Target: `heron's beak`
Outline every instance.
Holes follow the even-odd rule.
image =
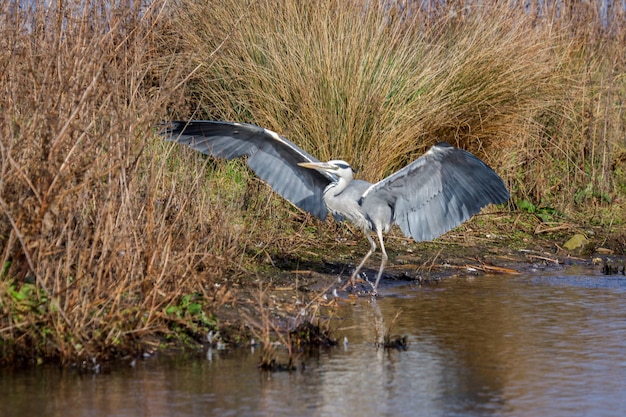
[[[298,163],[299,166],[306,168],[320,170],[327,171],[331,171],[336,169],[335,167],[325,162],[301,162],[303,163]]]

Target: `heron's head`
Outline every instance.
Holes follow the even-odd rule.
[[[310,162],[298,163],[299,166],[312,169],[315,169],[319,171],[324,171],[334,175],[339,178],[352,179],[354,171],[350,165],[346,162],[342,160],[332,160],[327,162]]]

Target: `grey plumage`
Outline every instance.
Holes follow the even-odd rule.
[[[297,166],[301,162],[320,162],[293,143],[273,132],[254,125],[211,121],[200,121],[180,122],[176,121],[168,124],[165,132],[167,140],[178,142],[207,155],[228,160],[248,156],[247,163],[257,176],[270,185],[275,191],[298,207],[323,220],[327,217],[327,211],[322,199],[324,187],[335,180],[334,176]]]
[[[231,159],[246,156],[249,167],[278,193],[298,207],[324,220],[329,210],[338,220],[348,220],[362,229],[371,245],[370,250],[350,278],[353,284],[359,271],[376,248],[376,244],[370,235],[372,231],[377,234],[383,255],[377,278],[373,287],[375,293],[387,259],[382,235],[396,222],[405,235],[417,241],[431,240],[461,224],[489,204],[500,204],[508,200],[509,194],[501,178],[487,165],[469,152],[453,147],[446,143],[438,143],[418,159],[386,178],[374,184],[352,178],[353,170],[347,162],[339,160],[321,162],[293,143],[274,132],[254,125],[211,121],[176,122],[168,123],[165,132],[166,139],[187,145],[200,152],[218,158]]]

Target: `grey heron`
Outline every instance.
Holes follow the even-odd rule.
[[[376,233],[381,250],[382,257],[376,280],[372,287],[375,294],[388,258],[384,245],[383,234],[388,232],[393,223],[397,223],[404,234],[418,242],[432,240],[464,222],[488,204],[501,204],[509,199],[509,194],[502,179],[488,166],[473,154],[443,142],[434,145],[422,156],[386,178],[374,184],[353,178],[353,170],[347,162],[340,160],[321,162],[289,140],[270,130],[250,124],[201,120],[170,122],[163,133],[167,140],[186,145],[198,151],[216,158],[231,159],[247,156],[247,164],[252,171],[282,196],[301,209],[323,220],[329,211],[337,220],[347,220],[362,229],[370,245],[370,249],[351,275],[350,281],[353,287],[358,273],[377,247],[371,232]]]

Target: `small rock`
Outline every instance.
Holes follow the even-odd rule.
[[[583,250],[590,243],[588,239],[582,234],[576,234],[570,238],[563,246],[566,249],[571,252],[578,252]]]

